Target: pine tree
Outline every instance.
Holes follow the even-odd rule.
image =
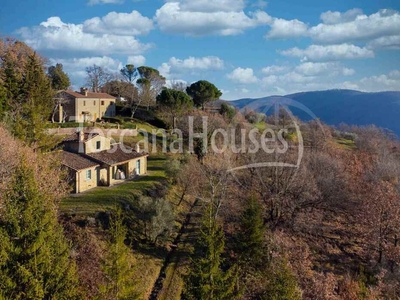
[[[183,299],[195,299],[214,300],[234,299],[240,296],[235,289],[238,275],[236,266],[233,266],[226,271],[222,269],[223,261],[222,256],[225,247],[224,236],[224,232],[215,219],[212,204],[208,209],[202,224],[200,232],[200,236],[196,247],[199,253],[193,258],[190,272],[185,279],[185,289],[183,293]]]
[[[263,212],[260,203],[252,196],[248,201],[247,205],[241,216],[240,223],[241,230],[237,236],[237,251],[239,256],[240,264],[249,267],[249,266],[256,267],[266,261],[265,248],[265,229],[263,218]]]
[[[76,267],[69,257],[70,249],[64,238],[62,230],[58,223],[54,203],[50,197],[40,191],[32,169],[24,159],[20,167],[16,169],[11,186],[4,197],[4,203],[0,220],[0,289],[4,298],[9,299],[78,299]]]
[[[111,217],[110,222],[110,239],[108,243],[108,252],[105,258],[103,269],[106,275],[106,284],[101,287],[103,295],[108,299],[118,300],[127,299],[135,299],[139,296],[135,293],[134,274],[134,263],[130,248],[125,245],[125,241],[127,233],[127,229],[123,224],[121,213],[121,211],[117,210],[114,216]]]

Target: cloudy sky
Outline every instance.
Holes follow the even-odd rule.
[[[2,0],[0,8],[0,35],[20,38],[49,59],[51,63],[62,63],[76,88],[84,83],[85,67],[96,64],[116,73],[124,64],[148,65],[158,69],[169,80],[184,80],[190,82],[205,78],[214,83],[224,92],[223,99],[233,99],[279,95],[302,91],[343,88],[367,91],[400,90],[400,0],[301,0],[251,0],[72,0],[68,1],[46,0],[24,0],[23,5],[11,0]]]

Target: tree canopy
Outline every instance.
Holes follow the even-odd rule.
[[[174,115],[176,115],[180,113],[185,110],[189,109],[193,106],[193,102],[189,95],[181,91],[167,88],[166,88],[162,90],[162,92],[157,96],[157,100],[158,104],[162,106],[162,107],[169,108]]]
[[[136,67],[132,64],[127,64],[127,65],[123,67],[120,71],[121,75],[130,83],[133,83],[137,76],[137,71]]]
[[[218,100],[222,94],[222,92],[213,84],[205,80],[200,80],[187,87],[186,91],[193,99],[194,103],[197,107],[201,107],[204,111],[204,105],[212,101]]]
[[[87,72],[86,81],[86,86],[92,90],[94,92],[100,92],[100,89],[109,81],[110,81],[111,77],[110,73],[105,69],[102,67],[95,64],[94,65],[86,68],[86,74]]]
[[[150,106],[156,104],[156,98],[161,91],[165,83],[165,77],[160,75],[159,71],[153,68],[146,66],[142,66],[136,69],[141,77],[136,82],[139,88],[138,97],[138,104],[147,106],[148,110]]]
[[[54,90],[64,90],[68,88],[71,85],[69,77],[63,70],[63,65],[58,63],[54,66],[50,66],[48,69],[48,75],[51,82],[51,85]]]

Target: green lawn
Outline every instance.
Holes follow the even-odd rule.
[[[148,159],[148,175],[142,176],[138,178],[113,187],[98,187],[84,193],[76,195],[72,195],[61,202],[60,209],[62,213],[69,213],[86,216],[93,216],[96,212],[109,210],[109,209],[114,207],[116,202],[123,200],[135,194],[141,193],[145,190],[151,188],[156,183],[166,178],[165,171],[165,166],[166,158],[162,154],[157,156],[150,156]]]

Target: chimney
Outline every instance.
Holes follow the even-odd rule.
[[[85,141],[84,140],[84,132],[82,131],[78,131],[77,133],[78,137],[78,141],[81,142]]]
[[[135,146],[136,149],[135,149],[137,153],[140,153],[141,151],[139,143],[138,142]]]
[[[88,95],[88,89],[83,87],[81,87],[81,91],[80,89],[82,95],[83,95],[87,97]]]

